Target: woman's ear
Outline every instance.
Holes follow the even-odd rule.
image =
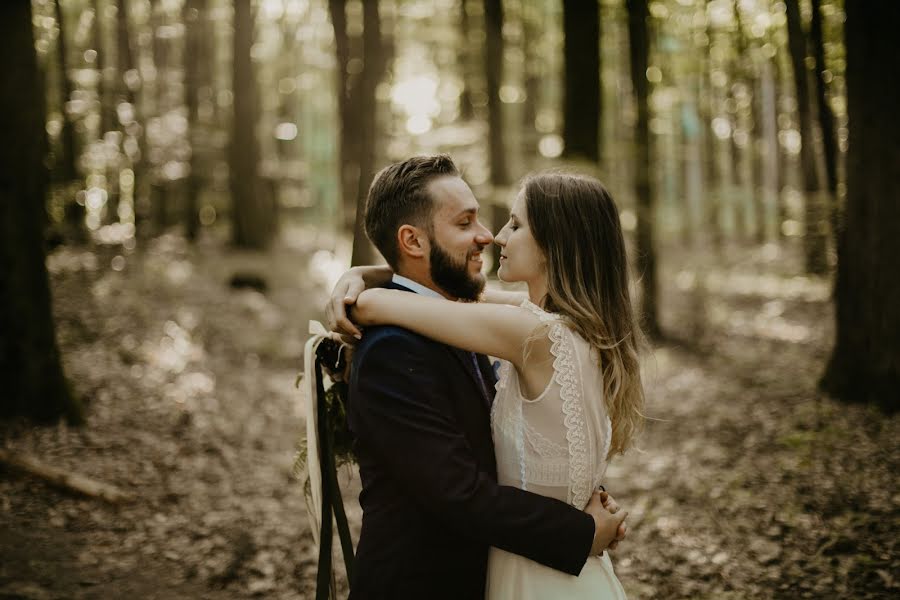
[[[397,238],[399,251],[401,256],[413,258],[423,258],[427,256],[430,250],[428,238],[420,229],[411,225],[405,224],[398,229]]]

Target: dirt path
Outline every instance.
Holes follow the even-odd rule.
[[[88,399],[88,427],[34,429],[18,423],[0,425],[0,445],[136,492],[137,501],[117,507],[64,494],[19,474],[0,472],[0,598],[309,598],[316,568],[299,485],[292,477],[293,451],[304,422],[294,381],[309,318],[317,315],[331,256],[313,251],[333,243],[307,231],[264,255],[233,253],[212,240],[193,250],[171,235],[155,240],[145,252],[129,254],[123,271],[109,269],[115,251],[82,252],[63,248],[50,259],[58,327],[66,369],[76,391]],[[646,364],[650,421],[641,448],[611,465],[606,484],[631,511],[629,538],[613,559],[631,598],[871,598],[896,596],[900,561],[896,540],[900,525],[900,424],[863,407],[843,407],[812,392],[831,340],[827,284],[777,273],[782,259],[770,256],[703,273],[703,294],[696,272],[665,272],[666,324],[684,341],[661,345]],[[267,293],[230,289],[226,283],[235,272],[265,273]],[[343,476],[350,519],[358,525],[357,485]]]

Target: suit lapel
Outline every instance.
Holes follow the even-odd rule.
[[[474,365],[469,352],[453,347],[448,347],[452,353],[460,362],[482,400],[486,409],[490,413],[493,398],[490,394],[490,390],[484,389],[490,384],[488,379],[484,379],[484,387],[475,371],[475,365]]]

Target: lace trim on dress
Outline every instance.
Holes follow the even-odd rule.
[[[555,378],[561,389],[562,407],[569,453],[570,503],[579,509],[587,504],[591,491],[592,475],[589,471],[589,443],[584,415],[577,361],[573,344],[562,324],[559,323],[550,328],[551,353],[555,358],[553,365]]]
[[[536,314],[542,322],[558,321],[550,328],[551,353],[555,358],[553,365],[555,379],[560,387],[569,457],[569,502],[580,509],[586,505],[590,497],[593,475],[590,471],[590,445],[585,418],[581,392],[579,367],[573,343],[558,315],[546,311],[526,298],[521,306]]]

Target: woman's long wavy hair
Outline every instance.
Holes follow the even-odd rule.
[[[603,378],[605,406],[612,425],[612,436],[609,457],[627,451],[643,426],[644,393],[640,373],[639,354],[645,343],[630,300],[626,251],[618,210],[611,196],[600,182],[590,177],[560,173],[543,173],[527,177],[523,184],[528,222],[535,240],[546,258],[547,292],[542,304],[545,310],[563,315],[598,354]]]

